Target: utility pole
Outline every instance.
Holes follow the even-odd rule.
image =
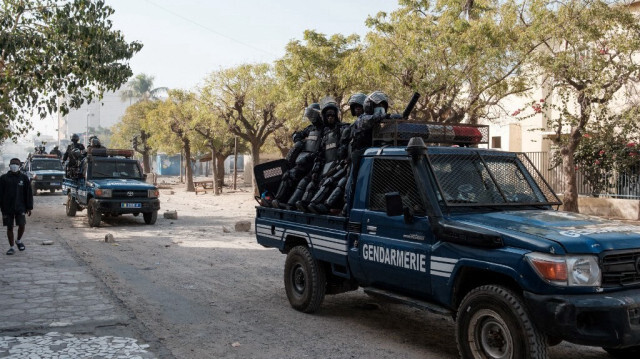
[[[237,165],[238,159],[237,146],[237,136],[234,136],[234,163],[233,182],[233,190],[236,190],[237,188]]]

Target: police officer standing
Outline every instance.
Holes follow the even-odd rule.
[[[7,237],[11,248],[5,253],[12,256],[15,252],[14,244],[15,243],[20,251],[25,250],[25,246],[21,240],[24,233],[26,223],[26,219],[25,215],[30,216],[33,208],[33,195],[29,179],[26,175],[19,171],[20,165],[20,160],[16,158],[10,159],[9,172],[0,176],[0,196],[3,225],[7,227]],[[18,227],[17,241],[14,243],[14,236],[13,230],[14,222]]]
[[[65,161],[68,159],[71,153],[74,149],[77,149],[81,151],[84,151],[85,149],[84,145],[78,142],[80,137],[76,134],[72,134],[71,139],[72,143],[68,145],[68,146],[62,160]]]
[[[62,158],[62,154],[58,146],[54,146],[54,148],[50,151],[49,155],[50,154],[56,155],[60,160]]]

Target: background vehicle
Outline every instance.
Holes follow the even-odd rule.
[[[62,184],[64,173],[60,159],[54,155],[38,154],[31,154],[23,164],[22,170],[26,173],[30,180],[33,194],[36,195],[38,190],[49,190],[52,194],[56,190],[62,189]]]
[[[600,346],[616,357],[636,357],[640,349],[640,227],[615,223],[592,217],[553,210],[561,202],[524,154],[473,148],[426,147],[423,140],[464,146],[487,142],[489,132],[481,127],[394,121],[382,125],[376,134],[378,142],[393,145],[368,149],[361,160],[353,200],[347,217],[319,215],[257,206],[255,225],[257,242],[266,247],[276,248],[287,255],[284,267],[285,290],[291,306],[299,311],[312,312],[318,310],[326,294],[335,294],[362,287],[366,293],[453,317],[456,322],[456,338],[462,358],[547,358],[547,347],[565,340],[582,345]],[[256,168],[256,178],[265,186],[277,186],[278,174],[285,170],[283,161]]]
[[[76,171],[66,171],[70,173],[78,173],[78,177],[64,177],[63,192],[67,195],[66,212],[68,216],[74,216],[78,210],[83,211],[86,207],[90,227],[99,226],[103,216],[118,216],[124,214],[143,215],[145,224],[155,224],[157,217],[157,213],[160,208],[158,188],[145,182],[145,177],[138,162],[130,157],[134,156],[132,150],[105,149],[90,150],[87,155],[78,165],[80,169]]]

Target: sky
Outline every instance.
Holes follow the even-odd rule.
[[[159,87],[193,89],[211,72],[243,63],[272,62],[284,55],[285,46],[290,40],[302,38],[304,30],[311,29],[328,35],[338,33],[346,35],[356,33],[364,37],[368,29],[365,24],[367,16],[374,15],[379,11],[391,12],[398,7],[397,0],[332,0],[316,1],[294,0],[179,0],[105,0],[116,12],[111,18],[115,28],[123,32],[127,41],[141,41],[145,47],[129,61],[134,74],[144,73],[155,77],[154,86]]]
[[[106,0],[106,4],[113,8],[115,12],[110,18],[113,23],[113,29],[122,31],[127,42],[140,41],[144,46],[129,62],[134,75],[143,73],[154,77],[154,86],[175,89],[195,89],[211,72],[245,63],[272,63],[283,56],[286,44],[292,40],[302,40],[304,30],[311,29],[327,35],[339,33],[346,35],[356,33],[363,38],[368,31],[365,20],[381,11],[389,13],[398,8],[397,0],[326,0],[320,1],[290,0]],[[26,137],[30,139],[38,131],[43,135],[57,136],[57,116],[49,116],[44,120],[36,119],[32,121],[34,128]]]

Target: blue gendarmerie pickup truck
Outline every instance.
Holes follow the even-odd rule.
[[[157,213],[160,208],[158,188],[145,182],[145,177],[138,161],[131,158],[133,154],[133,150],[107,149],[90,149],[85,158],[77,161],[78,171],[68,171],[63,183],[63,193],[67,194],[66,211],[67,216],[75,216],[77,210],[87,209],[88,222],[91,227],[99,226],[103,216],[118,216],[124,214],[143,215],[145,224],[155,224],[157,217]]]
[[[36,195],[38,190],[47,190],[52,193],[62,188],[62,184],[64,173],[60,160],[56,155],[38,154],[30,154],[23,165],[22,170],[26,173],[30,180],[33,194]]]
[[[445,125],[395,121],[381,124],[375,144],[382,145],[367,150],[361,160],[355,187],[347,217],[314,214],[257,206],[255,229],[258,243],[287,255],[284,265],[284,287],[291,306],[301,312],[315,312],[327,294],[337,294],[362,287],[365,293],[453,317],[456,322],[457,345],[462,358],[547,358],[548,347],[565,340],[577,344],[602,347],[616,358],[640,358],[640,227],[557,210],[561,202],[525,154],[475,148],[474,144],[487,142],[489,132],[481,126]],[[255,176],[265,184],[277,189],[277,176],[287,168],[266,168]],[[427,147],[424,142],[455,143],[461,147]]]

